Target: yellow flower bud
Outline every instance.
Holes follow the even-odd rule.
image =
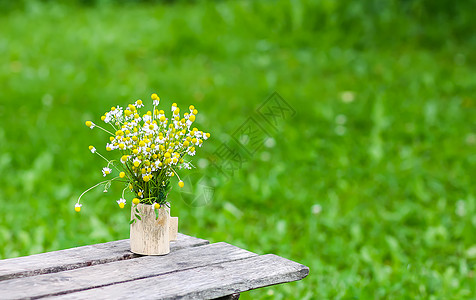
[[[133,204],[137,204],[136,205],[140,203],[140,200],[137,198],[135,198],[132,200]]]
[[[124,178],[125,176],[125,172],[120,172],[119,176],[120,178]]]
[[[159,98],[157,94],[155,93],[154,93],[151,95],[151,99],[154,100],[159,100]]]
[[[192,122],[196,121],[195,120],[195,115],[190,115],[189,120]]]
[[[184,182],[183,181],[179,181],[178,184],[180,188],[183,188],[184,186]]]
[[[85,124],[86,126],[91,127],[92,126],[92,122],[90,121],[86,121]]]
[[[102,115],[104,116],[101,116],[101,120],[104,121],[106,117],[107,116]]]
[[[119,206],[121,209],[124,208],[125,204],[121,202],[120,204],[119,202]]]
[[[154,209],[159,209],[160,208],[160,204],[156,203],[154,205]]]

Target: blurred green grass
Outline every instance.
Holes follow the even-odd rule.
[[[277,91],[297,112],[294,118],[286,120],[278,130],[271,130],[276,145],[259,150],[231,179],[220,177],[211,204],[196,207],[182,200],[174,202],[173,212],[180,217],[180,232],[215,241],[226,241],[258,253],[274,253],[310,266],[311,274],[302,281],[244,293],[242,298],[310,299],[317,298],[474,299],[476,254],[476,193],[475,189],[476,135],[475,21],[471,14],[476,2],[414,1],[371,1],[346,3],[333,1],[193,2],[185,1],[115,5],[102,1],[65,5],[50,2],[24,1],[15,7],[3,0],[0,4],[0,126],[0,257],[7,258],[120,239],[128,238],[128,210],[119,210],[114,200],[121,194],[118,186],[105,195],[98,189],[84,198],[82,214],[76,214],[72,208],[79,193],[101,179],[102,162],[86,149],[91,143],[100,149],[108,137],[84,126],[84,119],[97,120],[111,105],[123,105],[158,91],[165,105],[176,102],[183,107],[193,103],[200,111],[197,119],[201,128],[212,133],[212,138],[195,160],[206,159],[249,117],[272,92]],[[214,175],[215,170],[210,165],[203,172]]]

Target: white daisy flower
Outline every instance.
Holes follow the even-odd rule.
[[[81,210],[82,204],[76,203],[75,206],[75,211],[78,212]]]
[[[142,101],[142,99],[141,101],[140,99],[136,101],[135,104],[136,107],[139,108],[143,107],[144,105]]]
[[[124,207],[126,203],[126,199],[122,198],[121,198],[115,202],[119,203],[118,204],[120,208],[124,208]]]
[[[160,136],[156,138],[155,141],[156,143],[161,144],[165,143],[166,140],[165,139],[163,136]]]
[[[112,170],[110,168],[106,167],[105,166],[102,170],[103,175],[104,177],[109,174],[110,174]]]
[[[86,125],[91,129],[93,129],[96,125],[91,121],[86,121]]]
[[[162,165],[162,161],[161,163],[160,160],[156,160],[158,161],[155,161],[154,166],[155,169],[161,169]]]
[[[112,112],[108,112],[107,114],[106,112],[106,116],[104,120],[105,123],[109,123],[111,122],[113,118],[113,114],[110,113]]]
[[[107,143],[106,145],[106,149],[107,151],[111,151],[116,149],[119,147],[113,145],[115,144],[112,143]]]
[[[144,115],[142,119],[144,122],[144,123],[148,122],[146,121],[152,121],[152,116],[145,114],[147,115]],[[143,124],[145,125],[147,124],[145,124]]]
[[[187,151],[187,152],[190,156],[194,156],[196,153],[195,149],[194,147],[190,147]]]

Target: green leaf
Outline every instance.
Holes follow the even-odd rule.
[[[140,220],[141,220],[141,218],[139,214],[135,214],[136,218]]]

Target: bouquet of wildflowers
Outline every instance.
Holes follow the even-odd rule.
[[[176,176],[178,180],[178,184],[181,189],[184,185],[178,174],[178,169],[192,169],[191,161],[187,160],[187,156],[194,156],[196,152],[196,147],[201,147],[204,140],[209,138],[210,134],[191,127],[196,118],[198,111],[192,104],[188,112],[180,116],[180,110],[175,102],[171,106],[172,116],[167,118],[164,111],[157,108],[161,99],[155,93],[151,95],[153,110],[141,115],[140,109],[145,105],[139,100],[123,109],[121,106],[113,107],[100,118],[112,127],[112,132],[90,121],[86,121],[86,125],[92,129],[96,127],[110,134],[109,141],[106,145],[106,152],[115,151],[120,153],[118,160],[109,160],[98,152],[94,146],[88,146],[91,152],[98,155],[108,163],[102,169],[102,173],[105,178],[117,170],[117,176],[99,183],[93,186],[81,194],[75,206],[77,213],[81,210],[80,200],[85,193],[98,186],[103,185],[106,193],[114,180],[125,184],[122,196],[117,202],[120,208],[124,208],[126,201],[124,194],[127,189],[136,194],[132,202],[135,206],[139,203],[153,205],[155,210],[166,204],[167,196],[170,190],[170,178]],[[135,216],[140,219],[139,215]]]

